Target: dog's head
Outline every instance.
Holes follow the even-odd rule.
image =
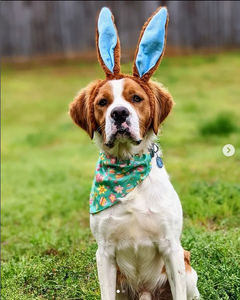
[[[103,145],[109,149],[121,144],[129,144],[138,145],[152,130],[156,135],[160,125],[164,120],[172,109],[173,103],[171,96],[160,84],[150,80],[151,77],[156,70],[163,56],[166,40],[166,33],[168,21],[168,16],[166,8],[164,7],[158,9],[149,19],[145,24],[141,32],[136,51],[133,67],[133,75],[122,74],[120,68],[120,44],[113,16],[107,7],[102,9],[99,16],[96,34],[97,51],[99,61],[106,75],[106,80],[98,80],[89,84],[86,88],[82,89],[70,105],[70,114],[75,123],[82,128],[93,138],[95,131],[99,137],[100,135]]]

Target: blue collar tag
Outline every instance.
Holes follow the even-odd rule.
[[[162,168],[163,166],[163,162],[161,158],[162,157],[157,156],[156,161],[156,165],[157,163],[158,168]]]
[[[149,149],[150,154],[152,158],[155,156],[155,153],[157,157],[156,158],[156,163],[158,168],[162,168],[163,166],[163,161],[161,157],[160,157],[158,153],[159,153],[159,148],[157,144],[153,143]]]

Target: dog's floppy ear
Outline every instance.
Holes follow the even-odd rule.
[[[114,18],[111,12],[108,8],[104,7],[99,14],[96,31],[96,45],[98,57],[99,62],[107,77],[111,78],[115,75],[120,74],[120,55],[121,50],[120,47],[120,43],[116,27],[114,22]]]
[[[162,85],[156,82],[150,80],[149,85],[154,96],[154,111],[152,123],[152,127],[155,134],[157,135],[160,124],[164,121],[173,108],[174,102],[171,95],[170,94]]]
[[[166,7],[160,7],[148,20],[144,25],[141,32],[135,54],[133,69],[133,76],[140,78],[142,81],[147,82],[156,70],[163,56],[165,48],[167,31],[168,21],[168,13]]]
[[[69,113],[74,122],[88,133],[91,139],[93,139],[94,129],[93,131],[93,126],[91,118],[91,113],[90,100],[91,96],[95,89],[99,81],[98,80],[96,81],[91,83],[85,88],[81,90],[80,91],[76,96],[74,100],[69,106]]]

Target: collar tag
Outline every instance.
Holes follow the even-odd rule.
[[[157,156],[156,161],[156,165],[157,163],[158,168],[162,168],[163,166],[163,162],[161,158],[162,157]]]
[[[158,168],[162,168],[163,166],[163,162],[162,158],[158,155],[159,148],[157,144],[153,143],[152,144],[150,148],[149,149],[150,154],[152,159],[155,155],[155,153],[157,157],[156,158],[156,163]]]

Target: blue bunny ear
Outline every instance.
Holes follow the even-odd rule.
[[[143,27],[141,32],[136,51],[135,56],[133,70],[133,75],[139,78],[144,81],[148,81],[153,74],[156,70],[160,62],[164,52],[166,40],[167,27],[168,23],[168,13],[166,7],[161,7],[150,17]]]
[[[111,12],[108,8],[104,7],[101,11],[99,15],[97,26],[96,39],[98,58],[100,64],[107,76],[107,77],[119,74],[120,72],[120,43],[116,27],[114,23],[114,18]]]

